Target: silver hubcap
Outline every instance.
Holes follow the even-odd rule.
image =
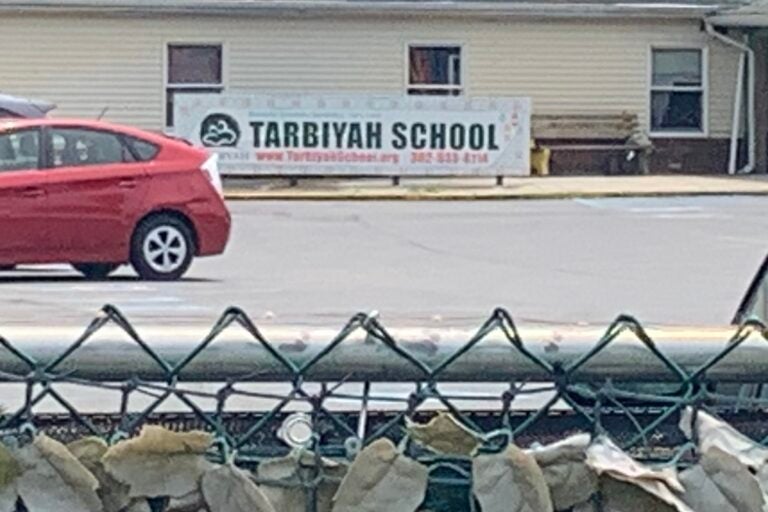
[[[175,227],[166,225],[157,227],[150,232],[145,239],[143,246],[144,259],[153,270],[160,273],[168,273],[173,272],[182,266],[187,256],[188,248],[187,243],[182,233]]]

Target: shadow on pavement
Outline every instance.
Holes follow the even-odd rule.
[[[32,283],[91,283],[95,284],[100,283],[155,283],[160,284],[165,283],[162,281],[144,281],[136,276],[115,276],[99,280],[90,280],[76,274],[70,275],[64,274],[60,271],[48,269],[38,270],[30,270],[22,269],[9,272],[0,272],[0,285],[5,284]],[[207,283],[220,282],[220,280],[203,278],[186,277],[176,281],[164,282],[169,284],[188,283]]]

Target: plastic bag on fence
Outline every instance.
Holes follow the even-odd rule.
[[[88,437],[69,443],[67,447],[78,460],[94,475],[99,482],[98,494],[102,502],[105,512],[120,512],[130,504],[129,490],[128,486],[117,481],[105,470],[102,460],[108,449],[106,442],[97,437]]]
[[[389,439],[379,439],[361,451],[351,465],[334,498],[333,512],[414,512],[423,501],[426,493],[428,479],[428,468],[400,453]]]
[[[500,454],[485,454],[476,456],[472,463],[473,491],[484,512],[550,512],[554,510],[544,474],[533,456],[511,444]]]
[[[635,485],[606,476],[600,476],[598,485],[600,496],[601,508],[597,508],[592,500],[573,507],[572,512],[677,512],[678,508],[663,501]]]
[[[16,505],[18,498],[18,491],[16,482],[14,482],[0,489],[0,512],[16,512]]]
[[[605,512],[665,511],[694,512],[676,493],[683,494],[685,490],[678,478],[677,471],[673,468],[655,469],[637,462],[606,437],[602,436],[597,438],[587,450],[587,464],[601,477],[599,486]],[[640,502],[644,503],[643,507],[636,506]],[[627,485],[616,485],[622,483]]]
[[[700,456],[699,463],[680,473],[680,480],[686,490],[682,498],[695,512],[762,512],[765,505],[765,500],[759,484],[747,467],[740,463],[738,459],[716,447],[712,446]]]
[[[36,437],[33,442],[17,450],[15,455],[23,471],[17,481],[17,489],[27,509],[34,512],[103,512],[103,507],[97,493],[99,482],[73,454],[61,443],[41,434]]]
[[[191,432],[179,433],[155,426],[145,426],[138,437],[121,442],[109,448],[103,458],[104,467],[115,479],[130,486],[130,497],[151,497],[166,496],[178,498],[197,491],[200,480],[205,472],[213,466],[203,457],[212,441],[212,436],[204,432]]]
[[[208,512],[201,490],[197,490],[181,497],[171,498],[163,512]]]
[[[291,481],[297,485],[287,487],[274,485],[262,484],[261,489],[277,512],[305,512],[307,509],[308,491],[299,484],[301,480],[312,480],[318,471],[315,454],[308,452],[294,452],[285,457],[267,460],[259,464],[257,474],[260,479]],[[330,512],[333,506],[332,501],[341,480],[346,474],[348,466],[325,458],[320,458],[322,473],[329,478],[318,483],[317,489],[316,506],[316,512]]]
[[[544,446],[533,446],[526,452],[532,455],[541,468],[549,489],[555,511],[566,510],[580,503],[588,501],[593,494],[597,492],[598,479],[596,473],[586,465],[586,451],[591,442],[590,434],[577,434],[555,443]]]
[[[153,512],[146,499],[138,499],[133,501],[132,501],[130,505],[125,509],[120,512]]]
[[[417,423],[406,418],[406,428],[411,438],[418,443],[440,453],[467,456],[471,455],[480,443],[480,435],[465,426],[448,413],[441,411],[426,424]]]
[[[0,444],[0,512],[15,512],[18,496],[17,481],[22,472],[21,466],[5,445]]]
[[[726,478],[733,482],[740,482],[737,496],[730,496],[726,493],[724,497],[734,503],[739,499],[748,500],[754,508],[756,498],[749,499],[754,490],[752,480],[757,481],[763,496],[763,509],[768,510],[768,459],[768,449],[743,434],[725,422],[703,411],[697,411],[694,424],[694,409],[688,406],[681,415],[680,428],[690,440],[694,438],[694,428],[698,438],[698,448],[703,460],[705,454],[717,450],[713,453],[730,454],[744,469],[739,471],[731,461],[726,461],[727,465],[721,469],[716,467],[711,469],[721,480]],[[741,474],[743,478],[735,478],[732,474]],[[710,466],[714,466],[714,462],[710,461]]]
[[[723,421],[702,411],[698,412],[696,416],[696,425],[693,425],[693,409],[688,406],[681,415],[680,428],[689,439],[693,439],[693,428],[695,428],[698,435],[699,451],[703,454],[713,446],[736,457],[741,463],[750,468],[757,474],[764,490],[768,489],[768,449],[762,446]]]
[[[276,512],[276,510],[270,503],[260,488],[254,483],[246,472],[232,465],[228,464],[215,467],[206,472],[202,478],[201,488],[208,510],[219,512]],[[281,508],[279,512],[284,512]]]

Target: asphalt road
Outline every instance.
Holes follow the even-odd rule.
[[[384,323],[403,325],[477,325],[497,306],[507,307],[520,322],[606,323],[622,312],[632,313],[645,322],[668,324],[721,324],[729,322],[751,278],[768,249],[768,199],[753,197],[679,198],[485,202],[402,202],[370,203],[246,202],[230,204],[234,214],[234,236],[225,256],[197,260],[186,279],[177,283],[138,282],[127,267],[108,282],[86,282],[66,267],[31,268],[0,275],[0,325],[85,325],[104,303],[113,303],[138,324],[211,324],[222,310],[231,304],[243,307],[258,323],[340,326],[353,312],[378,310]]]

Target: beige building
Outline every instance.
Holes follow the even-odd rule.
[[[724,0],[718,6],[703,0],[623,2],[555,0],[455,0],[447,2],[408,0],[29,0],[0,0],[0,92],[44,99],[57,103],[56,116],[98,117],[106,108],[105,119],[152,129],[173,131],[172,99],[177,92],[232,92],[289,91],[532,97],[534,115],[611,114],[627,112],[635,116],[653,143],[652,172],[691,172],[766,171],[766,108],[764,81],[766,58],[759,32],[741,26],[727,29],[716,26],[724,13],[737,12],[741,5]],[[602,172],[602,152],[562,152],[555,155],[552,172]]]

